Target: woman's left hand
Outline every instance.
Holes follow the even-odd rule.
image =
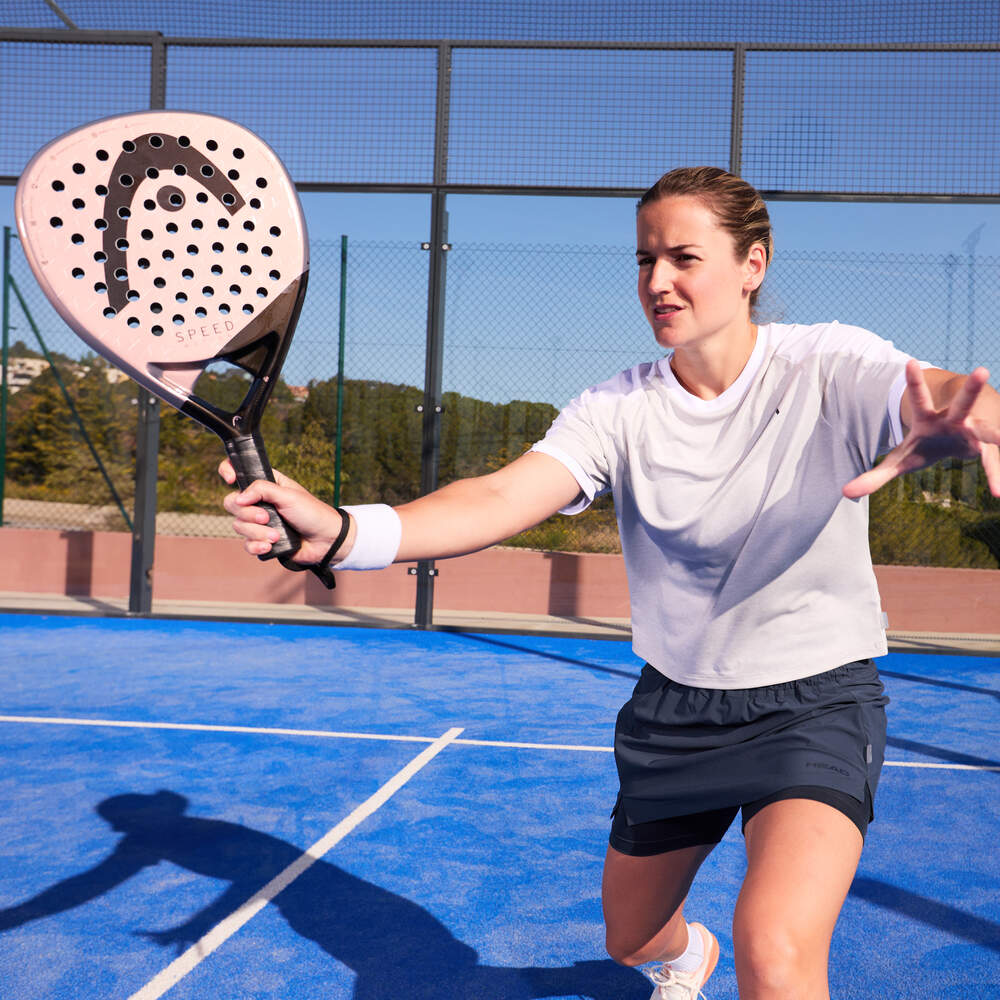
[[[845,485],[842,492],[846,498],[855,499],[871,494],[896,477],[931,465],[945,458],[980,459],[986,474],[988,486],[993,496],[1000,495],[1000,398],[987,384],[989,372],[981,366],[965,377],[954,375],[943,386],[958,384],[946,405],[938,408],[924,373],[918,362],[911,360],[906,367],[907,390],[910,412],[909,429],[902,443],[887,454],[881,463]]]

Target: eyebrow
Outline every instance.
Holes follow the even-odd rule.
[[[695,244],[682,244],[666,248],[666,252],[671,253],[689,249],[701,249],[701,245]],[[650,253],[649,251],[642,248],[637,248],[635,252],[637,256]]]

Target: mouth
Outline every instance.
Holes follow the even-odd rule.
[[[681,307],[676,305],[666,304],[661,305],[654,305],[652,309],[653,319],[667,319],[681,311]]]

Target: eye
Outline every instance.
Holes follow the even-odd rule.
[[[649,265],[653,263],[653,258],[649,256],[643,257],[637,257],[637,266],[641,267]]]

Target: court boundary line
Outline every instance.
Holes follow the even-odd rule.
[[[281,892],[382,806],[403,786],[458,737],[463,729],[456,726],[430,742],[428,746],[370,796],[243,904],[222,920],[139,990],[130,996],[129,1000],[156,1000],[169,990],[246,924]]]
[[[434,744],[439,738],[399,734],[382,734],[358,732],[186,723],[153,722],[138,720],[116,720],[34,716],[0,715],[0,723],[12,723],[136,729],[309,737]],[[575,752],[612,753],[614,747],[577,744],[564,744],[455,738],[448,742],[456,746],[473,746],[506,749],[522,749]],[[893,761],[885,760],[883,767],[967,771],[1000,772],[1000,766],[929,762]]]

